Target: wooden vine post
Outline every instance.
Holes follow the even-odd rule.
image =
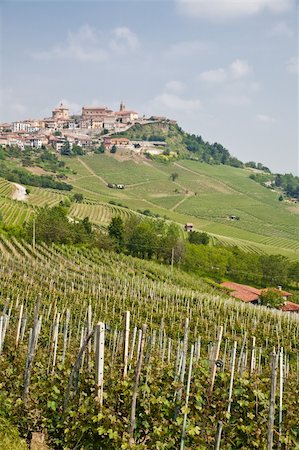
[[[105,323],[99,322],[95,327],[96,346],[95,357],[96,386],[96,397],[99,402],[100,406],[102,406],[103,400],[103,390],[104,368],[104,355],[105,333]]]
[[[194,349],[194,345],[192,345],[191,348],[190,360],[189,367],[187,383],[186,395],[185,404],[185,409],[183,423],[182,434],[180,446],[180,450],[184,450],[185,442],[186,425],[187,421],[187,411],[189,399],[190,391],[191,378],[192,370],[193,359]]]
[[[237,341],[234,341],[234,344],[232,352],[232,359],[231,372],[230,383],[229,392],[228,407],[227,411],[230,415],[232,399],[233,385],[235,368],[236,356],[237,345]]]
[[[223,328],[221,325],[218,330],[217,342],[216,343],[213,357],[212,358],[212,365],[211,372],[210,383],[209,396],[212,393],[214,385],[216,375],[217,365],[216,365],[219,355],[222,337],[223,332]]]
[[[130,311],[126,311],[124,315],[124,337],[123,341],[124,345],[123,358],[123,377],[125,378],[127,375],[128,366],[129,346],[130,323]]]
[[[26,406],[28,401],[29,389],[30,379],[33,362],[35,352],[36,344],[37,346],[38,332],[39,325],[38,316],[40,307],[41,295],[38,295],[35,308],[34,315],[34,321],[33,328],[29,334],[28,345],[28,349],[25,370],[24,378],[24,382],[23,399]]]
[[[273,433],[274,429],[275,409],[275,401],[276,389],[277,373],[278,357],[278,353],[275,352],[275,349],[273,349],[271,361],[271,385],[270,390],[269,409],[268,420],[267,443],[267,450],[272,450],[273,446]]]
[[[283,410],[283,393],[284,373],[284,367],[283,360],[284,354],[283,347],[280,348],[279,361],[279,441],[278,446],[280,449],[281,445],[282,430]]]
[[[134,444],[134,433],[136,417],[135,418],[136,413],[136,409],[137,395],[138,388],[142,365],[146,333],[147,326],[145,323],[142,328],[142,332],[140,350],[138,355],[138,359],[135,372],[133,391],[131,407],[130,429],[129,434],[129,445],[131,449]]]

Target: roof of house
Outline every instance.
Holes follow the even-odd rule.
[[[232,282],[224,282],[220,284],[222,285],[221,286],[231,289],[232,291],[230,295],[236,298],[245,302],[250,302],[258,300],[261,291],[260,290],[253,287]]]
[[[288,301],[287,300],[281,308],[282,311],[294,312],[298,312],[299,314],[299,304],[298,304]]]
[[[239,284],[234,282],[227,281],[222,283],[221,282],[221,286],[225,287],[231,290],[230,295],[235,298],[236,298],[245,302],[252,302],[258,300],[260,295],[262,291],[266,291],[270,288],[262,289],[258,289],[251,286]],[[299,310],[299,306],[291,302],[285,302],[285,305],[281,308],[283,311],[294,310],[292,309],[286,309],[288,304],[298,306],[298,312]],[[280,291],[283,297],[288,297],[293,295],[288,292],[284,291]]]

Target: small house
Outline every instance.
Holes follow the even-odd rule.
[[[185,231],[189,232],[193,231],[193,224],[191,223],[186,223],[184,226]]]

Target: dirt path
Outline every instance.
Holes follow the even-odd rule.
[[[95,177],[99,179],[103,184],[107,186],[107,181],[106,183],[105,179],[98,175],[83,161],[78,157],[77,159],[89,172],[90,173]]]
[[[182,203],[186,201],[186,199],[190,198],[190,194],[189,196],[187,196],[182,199],[172,207],[169,209],[172,211],[176,210]]]
[[[245,195],[243,193],[238,191],[223,181],[221,181],[218,179],[211,176],[205,175],[183,166],[178,163],[174,163],[174,166],[176,166],[182,169],[195,175],[203,177],[206,179],[210,179],[210,184],[213,189],[219,192],[224,193],[233,193],[237,192],[241,195]],[[216,184],[213,184],[213,180],[215,180]]]
[[[20,201],[27,201],[27,197],[26,188],[23,186],[17,183],[13,183],[16,189],[12,195],[12,199]]]

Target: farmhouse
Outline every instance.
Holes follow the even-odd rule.
[[[193,224],[191,223],[186,223],[184,226],[185,231],[189,232],[193,231]]]
[[[239,284],[234,282],[227,281],[220,284],[224,287],[230,290],[229,294],[233,297],[247,303],[251,303],[255,305],[260,303],[260,298],[261,292],[268,289],[258,289],[251,286]],[[293,312],[299,312],[299,305],[295,303],[286,300],[293,295],[286,291],[282,291],[279,285],[278,290],[282,292],[282,297],[285,301],[283,306],[281,308],[282,311]]]
[[[117,147],[127,147],[129,144],[130,146],[130,140],[127,138],[122,137],[116,138],[104,137],[103,142],[105,149],[110,150],[114,145]]]

